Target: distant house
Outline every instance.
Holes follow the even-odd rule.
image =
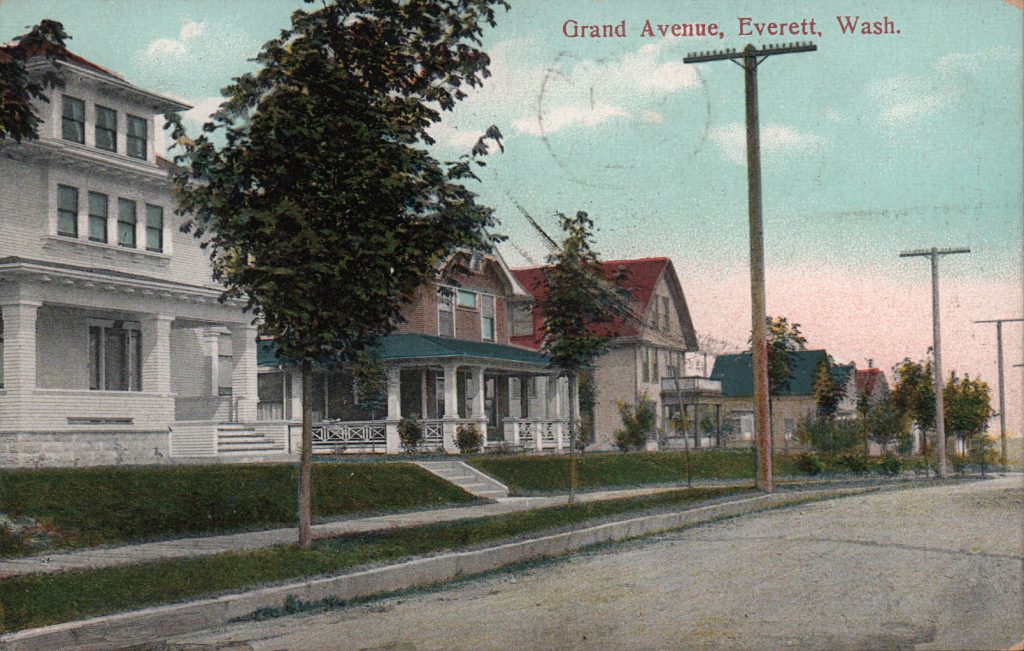
[[[865,369],[857,369],[855,377],[856,383],[856,393],[859,400],[861,396],[865,397],[869,406],[877,405],[881,401],[889,394],[889,384],[883,370],[878,368],[870,367]]]
[[[665,430],[670,427],[666,406],[664,380],[668,378],[706,375],[707,357],[701,354],[683,290],[671,260],[664,257],[606,261],[602,266],[609,278],[621,276],[619,283],[630,294],[634,318],[595,324],[592,331],[611,340],[609,348],[594,364],[593,379],[598,394],[593,416],[593,439],[590,444],[596,449],[608,449],[614,446],[614,432],[622,426],[617,403],[636,403],[644,397],[655,404],[658,428]],[[539,350],[543,344],[543,319],[538,309],[533,309],[530,333],[513,333],[511,342]],[[544,267],[514,269],[513,273],[520,283],[537,298],[544,293]]]
[[[509,447],[531,451],[560,451],[568,448],[566,380],[557,378],[547,359],[532,348],[515,345],[513,332],[528,338],[533,333],[528,308],[530,297],[498,254],[458,252],[438,267],[438,280],[423,284],[403,311],[395,333],[381,339],[373,355],[388,367],[387,403],[375,413],[361,397],[348,366],[315,368],[311,385],[315,452],[400,453],[397,426],[406,417],[422,420],[426,448],[456,453],[454,438],[459,425],[474,423],[485,436],[486,448]],[[301,386],[297,367],[277,355],[272,340],[260,344],[257,416],[262,427],[275,428],[289,439],[289,450],[298,451],[297,427],[301,420]]]
[[[771,424],[774,449],[778,451],[798,449],[800,444],[795,435],[798,423],[803,418],[813,417],[816,412],[816,404],[813,392],[814,380],[819,362],[828,358],[826,350],[807,350],[792,352],[790,367],[791,377],[785,386],[772,395],[772,407]],[[752,442],[755,438],[752,355],[748,353],[718,355],[710,378],[721,383],[721,403],[736,443]],[[845,394],[836,413],[837,418],[853,418],[856,414],[857,396],[854,364],[832,366],[831,373],[836,383],[845,388]]]

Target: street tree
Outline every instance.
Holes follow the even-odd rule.
[[[27,33],[15,38],[8,45],[0,45],[0,141],[11,139],[19,143],[23,140],[34,140],[38,138],[37,130],[41,119],[36,113],[33,101],[48,103],[47,88],[63,87],[59,70],[55,63],[66,59],[65,40],[70,38],[59,21],[44,19]],[[30,76],[26,68],[29,59],[39,57],[50,63],[41,76]]]
[[[993,412],[991,405],[991,391],[986,382],[966,376],[961,379],[953,372],[943,389],[945,420],[946,429],[969,446],[987,431],[989,421]]]
[[[867,407],[863,418],[865,425],[865,429],[869,438],[884,449],[907,434],[907,418],[897,409],[894,399],[890,395]]]
[[[893,368],[893,376],[895,380],[891,393],[894,408],[900,413],[916,423],[921,432],[921,454],[927,461],[927,438],[924,433],[935,428],[935,399],[933,375],[930,361],[918,362],[906,358]]]
[[[466,157],[446,164],[436,160],[425,147],[433,142],[426,130],[488,75],[489,58],[479,47],[483,28],[495,25],[496,8],[509,6],[502,0],[451,0],[447,2],[367,0],[334,0],[315,10],[293,12],[290,25],[259,51],[256,71],[237,78],[224,90],[225,100],[196,138],[189,137],[178,115],[167,116],[177,150],[174,175],[178,214],[186,216],[185,226],[209,249],[216,279],[225,286],[224,298],[241,300],[265,333],[273,337],[279,354],[299,364],[302,380],[303,419],[299,496],[299,543],[310,545],[311,406],[310,379],[313,364],[347,361],[394,327],[406,302],[456,248],[488,248],[486,230],[496,224],[491,210],[477,203],[464,181],[473,177],[473,158],[487,153],[487,141],[501,142],[498,130],[491,128]]]
[[[599,256],[592,246],[594,225],[587,213],[580,211],[574,216],[557,213],[562,236],[561,245],[548,256],[544,274],[544,286],[537,299],[542,317],[543,351],[561,376],[568,378],[570,415],[569,421],[570,441],[570,502],[574,501],[576,486],[576,463],[575,452],[578,443],[577,416],[576,412],[578,377],[609,345],[609,337],[594,334],[593,325],[600,323],[610,323],[629,314],[629,306],[625,293],[616,285],[621,278],[607,278],[601,266]]]
[[[786,317],[776,317],[766,316],[767,332],[769,394],[769,415],[774,411],[774,399],[776,395],[787,388],[793,376],[792,367],[795,362],[794,353],[805,350],[807,341],[801,332],[799,323],[790,323]],[[752,335],[748,342],[748,346],[752,346]],[[755,456],[757,455],[757,446],[754,446]],[[773,437],[769,434],[769,441],[773,441]],[[769,427],[771,422],[771,416],[769,416]],[[752,348],[747,349],[752,353]],[[785,444],[788,446],[788,439]]]
[[[816,406],[817,415],[819,419],[828,420],[834,419],[840,403],[845,396],[845,387],[838,383],[833,376],[833,361],[826,356],[819,359],[817,364],[812,388]]]

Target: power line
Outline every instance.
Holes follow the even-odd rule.
[[[938,258],[943,255],[970,253],[970,248],[951,248],[939,249],[934,247],[930,249],[918,249],[901,252],[899,257],[929,257],[931,262],[933,320],[933,341],[935,398],[936,448],[938,471],[939,478],[945,478],[947,474],[946,459],[946,444],[944,416],[942,366],[941,357],[941,341],[939,295]]]
[[[758,455],[757,485],[763,492],[773,491],[769,397],[766,309],[760,155],[759,117],[757,83],[757,68],[768,56],[815,51],[817,47],[810,43],[791,43],[777,46],[771,45],[759,48],[749,43],[740,53],[733,49],[711,52],[692,53],[684,59],[684,63],[699,63],[722,60],[729,60],[745,69],[745,101],[747,145],[748,191],[748,212],[750,247],[752,322],[752,349],[755,399],[754,403],[758,442],[756,447]]]

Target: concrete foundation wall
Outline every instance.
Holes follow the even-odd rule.
[[[137,431],[127,432],[105,431],[43,432],[0,433],[0,467],[36,467],[153,464],[169,463],[169,431]]]

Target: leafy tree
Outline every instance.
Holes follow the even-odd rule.
[[[648,439],[649,434],[654,431],[656,422],[655,403],[643,395],[637,404],[618,402],[617,404],[624,427],[614,433],[615,442],[618,448],[623,451],[643,449]]]
[[[774,399],[776,395],[787,388],[793,376],[792,367],[795,361],[795,353],[806,349],[806,339],[801,332],[799,323],[790,323],[786,317],[777,317],[767,316],[766,321],[767,329],[766,333],[768,357],[769,403],[769,428],[772,420],[771,414],[774,410]],[[753,334],[748,341],[749,350],[752,354]],[[769,431],[769,442],[773,444],[774,438]],[[755,441],[754,450],[756,456],[759,451]]]
[[[795,436],[805,445],[809,445],[819,452],[828,453],[836,453],[850,450],[863,440],[863,423],[857,420],[840,420],[809,418],[799,420]]]
[[[840,403],[845,395],[845,388],[837,383],[832,375],[833,367],[832,361],[827,357],[822,357],[816,367],[813,385],[813,394],[815,399],[818,418],[826,420],[834,419]]]
[[[884,448],[897,441],[907,433],[907,418],[898,410],[892,397],[887,396],[869,408],[864,415],[864,420],[867,436],[878,445]]]
[[[923,433],[935,427],[935,399],[933,375],[930,361],[918,363],[906,358],[893,368],[894,383],[891,393],[893,405],[899,413],[905,415],[918,425],[922,433],[922,454],[927,460],[927,439]]]
[[[376,420],[376,415],[386,410],[387,398],[387,369],[385,364],[365,351],[361,351],[356,354],[351,367],[355,389],[359,396],[360,405],[370,413],[371,420]]]
[[[962,379],[958,378],[954,371],[943,389],[945,425],[957,438],[969,441],[978,437],[986,431],[992,414],[990,390],[986,382],[966,376]]]
[[[495,7],[509,7],[503,0],[451,0],[447,2],[367,0],[335,0],[314,11],[297,10],[279,37],[266,43],[255,60],[260,69],[236,79],[223,91],[227,99],[194,140],[186,132],[178,116],[166,116],[179,151],[174,176],[179,214],[189,216],[185,226],[209,248],[216,278],[225,285],[224,298],[240,299],[276,342],[279,353],[298,362],[303,376],[303,431],[299,497],[300,545],[310,543],[311,420],[309,378],[313,362],[344,361],[393,328],[404,304],[456,247],[487,248],[486,228],[496,224],[491,210],[479,204],[461,181],[473,177],[472,157],[487,153],[487,138],[500,143],[500,133],[492,127],[465,158],[442,165],[423,147],[433,142],[426,130],[464,96],[464,87],[482,84],[490,59],[478,48],[484,26],[495,24]]]
[[[50,19],[44,19],[26,34],[17,37],[8,45],[0,45],[0,141],[11,139],[19,143],[23,140],[33,140],[38,138],[37,130],[41,119],[34,110],[33,101],[49,102],[45,89],[63,86],[59,71],[53,62],[66,60],[64,40],[69,38],[61,23]],[[40,56],[51,64],[41,76],[31,79],[25,67],[29,58]]]
[[[574,501],[576,484],[576,466],[575,451],[578,439],[576,423],[577,387],[579,373],[607,348],[609,339],[592,333],[592,326],[598,323],[609,322],[628,313],[629,306],[621,290],[605,276],[597,253],[592,246],[594,223],[585,212],[579,211],[573,218],[562,213],[557,214],[563,237],[560,247],[548,256],[544,274],[544,289],[538,300],[540,313],[543,317],[543,351],[551,360],[551,365],[569,380],[570,430],[570,502]]]

